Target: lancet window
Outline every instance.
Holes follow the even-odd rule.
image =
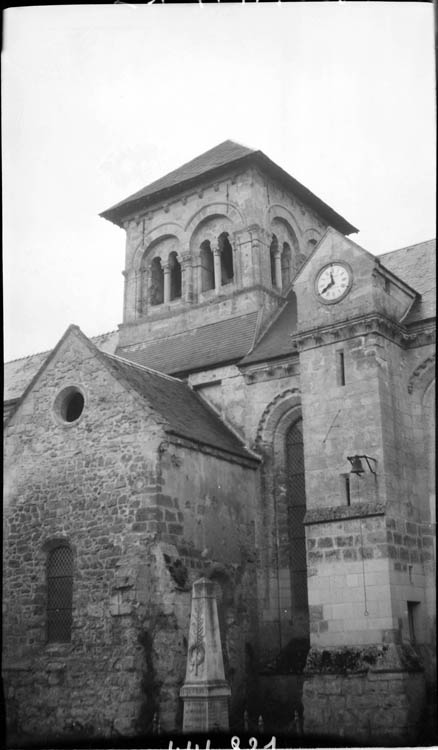
[[[181,266],[178,259],[177,254],[174,250],[169,256],[170,282],[170,300],[181,298],[181,291],[182,287],[181,276]]]
[[[149,300],[151,305],[157,305],[163,303],[164,299],[164,272],[162,267],[160,258],[157,257],[152,260],[151,267],[151,275],[149,295]]]
[[[50,551],[47,562],[47,641],[52,642],[67,642],[71,640],[72,617],[73,573],[73,558],[71,548],[66,544],[61,544]]]
[[[201,291],[204,292],[215,288],[214,258],[209,240],[204,240],[201,244],[200,260],[201,270]]]
[[[229,241],[229,236],[227,232],[223,232],[219,235],[218,242],[221,260],[221,284],[224,285],[231,283],[234,277],[233,258],[233,253],[231,245]]]
[[[272,237],[271,245],[269,249],[269,253],[271,260],[271,280],[272,286],[278,286],[277,279],[277,274],[276,263],[275,259],[278,253],[278,241],[274,233]]]
[[[281,258],[281,265],[282,287],[284,289],[288,286],[291,280],[292,274],[292,253],[290,245],[286,242],[283,243]]]

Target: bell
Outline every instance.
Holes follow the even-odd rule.
[[[349,459],[351,463],[351,469],[350,473],[360,475],[364,473],[364,469],[361,460],[361,458],[357,455],[350,458]]]

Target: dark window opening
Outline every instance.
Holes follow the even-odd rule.
[[[271,282],[273,286],[280,286],[276,277],[276,266],[275,257],[278,250],[278,241],[275,233],[272,237],[270,248],[270,256],[271,278]]]
[[[164,273],[161,264],[160,258],[154,258],[151,265],[151,279],[149,295],[151,305],[157,305],[163,303],[164,297]]]
[[[351,492],[350,475],[345,473],[344,477],[345,493],[347,506],[351,506]]]
[[[307,243],[308,250],[311,252],[313,250],[317,243],[317,240],[315,239],[309,239]]]
[[[228,233],[224,232],[218,238],[219,249],[221,254],[221,284],[225,285],[232,282],[234,277],[233,260],[233,253],[231,245],[228,238]]]
[[[416,644],[418,635],[417,630],[418,630],[417,626],[419,614],[419,610],[420,606],[419,602],[408,601],[407,603],[408,617],[409,637],[411,644]]]
[[[64,544],[53,549],[49,554],[47,566],[47,638],[49,642],[67,642],[71,641],[72,613],[73,573],[73,562],[71,548]]]
[[[84,396],[78,388],[74,386],[69,386],[61,391],[55,399],[54,410],[58,418],[64,422],[72,423],[78,420],[82,413],[84,408],[85,402]]]
[[[169,257],[170,275],[170,300],[176,299],[181,297],[181,266],[178,260],[176,252],[172,252]]]
[[[345,360],[343,351],[336,351],[337,367],[337,384],[341,386],[345,386],[346,382],[345,377]]]
[[[200,261],[201,267],[201,291],[204,292],[215,288],[214,262],[213,251],[212,253],[210,242],[206,239],[201,245]]]
[[[291,280],[292,272],[292,254],[291,249],[289,244],[285,242],[283,246],[281,257],[282,281],[282,286],[284,290],[289,284]]]
[[[82,394],[78,390],[67,397],[64,407],[65,409],[65,420],[68,422],[72,422],[77,420],[81,416],[84,406],[84,398]]]
[[[289,552],[291,579],[292,608],[296,615],[307,615],[308,607],[307,578],[306,552],[304,518],[306,509],[303,438],[302,429],[302,420],[300,419],[291,426],[286,435],[286,469],[288,500]]]

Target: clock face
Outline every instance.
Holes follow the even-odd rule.
[[[332,262],[320,270],[315,282],[315,287],[318,298],[325,303],[332,303],[340,301],[350,290],[352,282],[352,275],[351,271],[347,265],[339,262]]]

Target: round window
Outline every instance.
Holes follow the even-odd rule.
[[[83,394],[77,387],[72,386],[66,388],[59,393],[55,401],[55,412],[62,421],[68,423],[72,423],[78,420],[84,410],[85,400]]]

